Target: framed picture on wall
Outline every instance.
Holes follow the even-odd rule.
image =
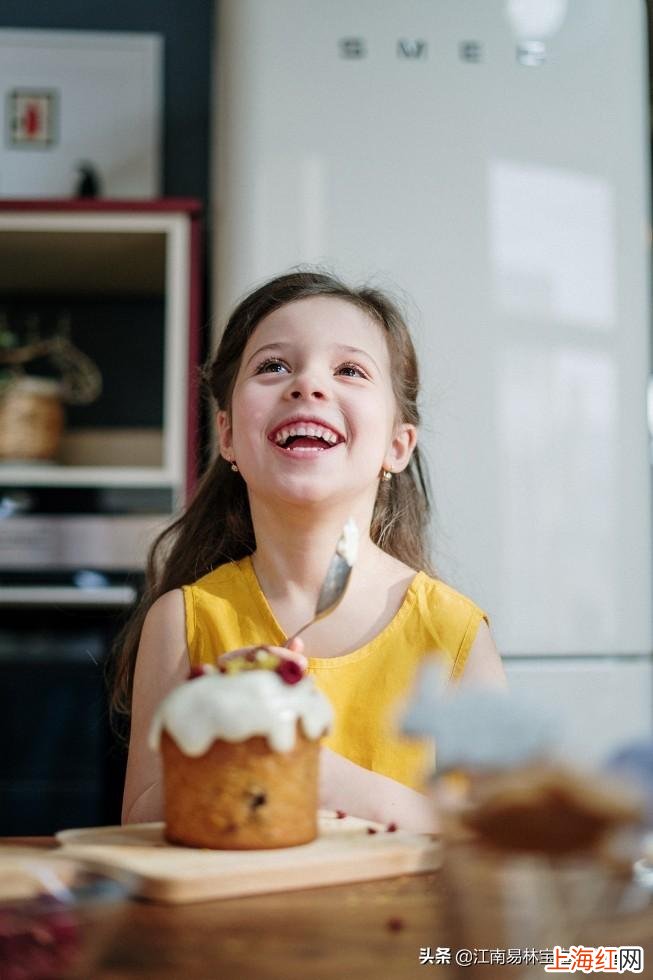
[[[160,196],[161,176],[163,39],[159,35],[142,33],[23,30],[0,30],[0,110],[4,115],[0,148],[0,198],[32,197],[68,197],[75,193],[81,167],[91,166],[106,198],[150,198]]]

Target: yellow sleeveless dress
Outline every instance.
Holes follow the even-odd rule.
[[[417,572],[406,592],[403,603],[390,623],[364,647],[335,658],[309,658],[309,669],[318,688],[329,698],[334,710],[335,724],[322,743],[359,765],[420,790],[434,763],[434,746],[426,740],[409,739],[398,734],[394,721],[411,691],[417,668],[424,657],[434,653],[444,658],[450,679],[456,681],[464,671],[466,660],[484,614],[471,600],[423,572]],[[224,564],[183,589],[186,619],[186,635],[191,665],[214,662],[218,655],[242,647],[261,644],[283,645],[286,639],[261,589],[249,556],[237,562]]]

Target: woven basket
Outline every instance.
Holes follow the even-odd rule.
[[[58,382],[42,378],[25,376],[16,378],[0,391],[0,459],[23,461],[52,461],[57,457],[64,425],[64,411],[61,398],[61,386]]]

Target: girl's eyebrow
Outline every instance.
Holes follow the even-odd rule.
[[[283,342],[275,342],[277,343],[267,344],[256,350],[247,360],[246,364],[248,364],[255,358],[263,352],[269,350],[284,349],[291,345]]]
[[[378,369],[378,365],[376,361],[372,355],[367,351],[347,345],[334,345],[335,348],[339,350],[345,351],[349,353],[357,355],[361,355],[371,360]]]

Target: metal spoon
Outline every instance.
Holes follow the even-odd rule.
[[[344,595],[352,570],[354,557],[350,555],[350,560],[341,554],[342,546],[346,531],[346,524],[330,563],[318,597],[314,616],[285,641],[284,647],[289,647],[290,643],[311,625],[323,618],[335,609]]]

